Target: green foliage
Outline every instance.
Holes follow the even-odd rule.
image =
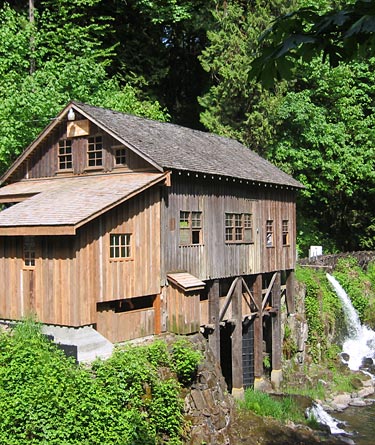
[[[110,20],[106,17],[99,17],[94,21],[90,20],[90,11],[100,0],[74,1],[60,0],[56,8],[56,1],[45,0],[39,14],[36,10],[36,20],[34,26],[30,25],[25,14],[17,11],[6,4],[0,9],[0,19],[2,24],[0,32],[0,100],[2,105],[0,111],[0,174],[4,171],[15,158],[39,133],[69,100],[73,99],[98,105],[107,106],[117,110],[163,120],[167,119],[167,115],[156,101],[142,98],[139,89],[135,86],[128,84],[123,85],[117,77],[110,77],[107,71],[115,52],[115,45],[109,46],[102,40],[104,34],[108,32]]]
[[[296,91],[289,91],[280,102],[275,114],[275,137],[269,148],[268,155],[271,160],[306,185],[298,204],[302,216],[299,231],[299,244],[306,255],[308,242],[317,242],[324,245],[326,252],[338,250],[348,251],[371,245],[374,239],[372,203],[375,198],[375,194],[374,109],[375,90],[373,84],[375,59],[371,58],[366,62],[353,62],[331,71],[328,66],[315,59],[307,65],[301,65],[298,74]]]
[[[316,55],[322,53],[323,60],[327,59],[333,67],[337,66],[340,62],[353,60],[370,52],[375,40],[375,3],[370,0],[358,0],[354,2],[349,2],[343,7],[334,9],[331,4],[328,11],[322,11],[321,4],[309,5],[278,18],[259,40],[263,43],[268,42],[263,47],[260,56],[253,61],[250,76],[259,78],[268,87],[274,86],[274,81],[283,78],[290,78],[296,61],[300,58],[309,61]]]
[[[326,361],[336,356],[337,349],[329,343],[328,338],[334,336],[337,322],[343,316],[341,304],[339,300],[326,279],[324,271],[316,271],[310,268],[305,268],[299,267],[296,272],[297,279],[305,284],[306,288],[305,305],[305,312],[308,325],[308,342],[309,353],[314,363],[318,363]]]
[[[97,360],[91,368],[76,366],[74,362],[65,358],[62,352],[42,335],[38,326],[30,321],[19,324],[10,332],[1,332],[0,337],[0,407],[2,415],[0,421],[0,442],[5,445],[31,443],[35,444],[108,445],[112,444],[153,445],[160,443],[181,444],[184,425],[182,413],[183,403],[179,396],[180,385],[174,377],[173,370],[167,366],[173,361],[164,342],[159,341],[148,346],[119,348],[107,361]],[[186,345],[178,348],[181,363],[183,361],[183,350],[190,350]],[[170,372],[160,371],[163,367]]]
[[[195,376],[197,371],[198,366],[202,360],[202,354],[198,351],[194,349],[189,341],[183,338],[174,342],[172,349],[172,357],[173,367],[177,375],[179,380],[182,384],[187,385],[191,383]]]
[[[243,409],[253,411],[255,414],[266,417],[272,417],[283,422],[292,421],[300,423],[304,422],[304,417],[303,412],[292,397],[288,396],[278,398],[274,398],[269,394],[259,391],[251,389],[246,389],[245,394],[245,398],[243,402],[239,402],[239,406]]]
[[[372,275],[373,273],[373,266],[370,265],[367,273],[359,266],[357,260],[352,257],[339,259],[335,269],[334,275],[348,295],[362,322],[370,325],[375,326],[374,310],[375,306],[375,287]]]

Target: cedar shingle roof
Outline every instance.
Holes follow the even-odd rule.
[[[0,235],[11,235],[18,234],[17,230],[22,228],[22,235],[43,234],[50,234],[51,227],[55,227],[54,234],[74,234],[77,228],[94,218],[104,211],[108,210],[153,185],[164,180],[165,175],[160,173],[125,173],[121,174],[97,175],[82,177],[58,178],[39,180],[28,180],[6,186],[0,189],[0,197],[5,201],[7,196],[35,194],[26,200],[0,212]]]
[[[300,183],[242,144],[235,140],[196,130],[168,123],[159,122],[77,102],[72,102],[72,106],[82,113],[123,142],[154,163],[161,169],[173,169],[231,177],[265,183],[278,184],[300,188],[304,187]]]

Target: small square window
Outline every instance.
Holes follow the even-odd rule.
[[[131,234],[110,234],[110,259],[126,259],[131,257]]]

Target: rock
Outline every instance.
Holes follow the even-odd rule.
[[[363,399],[355,398],[356,399],[352,399],[349,403],[350,406],[354,406],[359,407],[366,406],[367,404]]]
[[[362,360],[361,368],[367,368],[372,367],[374,363],[372,358],[366,357],[365,356]]]
[[[342,352],[341,355],[342,360],[346,363],[349,361],[350,357],[348,353]]]
[[[365,387],[362,389],[358,391],[358,396],[363,398],[368,396],[372,394],[374,394],[374,387],[372,386],[368,386],[370,387]]]
[[[334,397],[332,403],[338,405],[348,405],[351,399],[351,395],[347,393],[342,393],[344,394],[339,394]]]
[[[366,380],[362,380],[362,386],[365,387],[374,387],[374,381],[370,377]]]

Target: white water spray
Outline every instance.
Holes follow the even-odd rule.
[[[366,326],[361,325],[358,315],[345,291],[334,277],[327,273],[326,275],[342,303],[348,329],[348,336],[343,345],[342,352],[348,354],[349,358],[347,365],[352,370],[359,370],[363,362],[364,357],[374,359],[375,355],[375,332]]]
[[[330,430],[331,434],[347,434],[347,432],[338,426],[339,422],[326,412],[321,405],[317,403],[313,403],[313,405],[307,411],[308,417],[315,417],[316,421],[322,424],[327,426]]]

